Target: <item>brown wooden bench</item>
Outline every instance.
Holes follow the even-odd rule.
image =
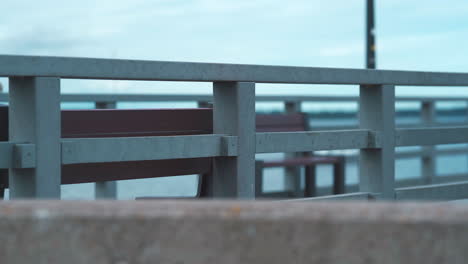
[[[305,183],[303,197],[312,197],[317,195],[316,174],[316,166],[320,164],[329,164],[333,166],[333,185],[332,190],[333,194],[341,194],[345,193],[345,160],[344,156],[320,156],[312,155],[312,152],[303,152],[297,157],[287,158],[271,161],[262,161],[260,160],[256,162],[256,188],[255,192],[257,197],[269,197],[263,191],[263,169],[268,168],[281,167],[285,168],[292,167],[305,167]],[[256,114],[256,132],[293,132],[308,131],[309,127],[308,116],[304,113],[291,113],[287,114]],[[210,180],[203,180],[198,183],[201,197],[209,196],[209,192],[210,186],[208,185]],[[297,194],[290,193],[286,194],[292,198]],[[205,177],[210,177],[210,175],[205,175]]]
[[[62,110],[62,138],[132,137],[149,136],[162,136],[212,134],[212,109],[152,109],[149,110]],[[62,184],[68,184],[123,180],[197,174],[202,175],[211,172],[212,158],[194,158],[192,159],[181,159],[146,161],[117,162],[109,163],[91,163],[66,165],[62,166]],[[7,170],[3,170],[0,179],[2,190],[8,186]],[[1,133],[8,133],[8,120],[2,124]],[[3,107],[0,120],[7,120],[7,108]],[[8,140],[8,135],[1,134],[4,141]]]
[[[316,165],[321,164],[331,164],[333,167],[333,194],[340,194],[345,193],[345,160],[343,156],[316,156],[311,152],[305,152],[296,157],[289,157],[284,159],[272,161],[257,162],[257,166],[264,168],[285,167],[305,167],[305,186],[303,195],[306,197],[316,196]],[[256,128],[257,132],[287,132],[306,131],[310,130],[308,116],[304,113],[292,113],[288,114],[258,114],[256,118]],[[263,185],[263,170],[258,167],[256,175],[258,184],[256,192],[260,195],[263,193],[261,189]]]
[[[128,137],[149,136],[162,136],[212,134],[212,109],[150,109],[146,110],[62,110],[62,138]],[[196,158],[192,159],[177,159],[167,160],[100,163],[62,165],[62,184],[70,184],[148,178],[196,174],[210,176],[212,164],[212,158]],[[269,117],[262,115],[257,116],[258,132],[267,131],[271,132],[278,131],[303,131],[304,127],[296,127],[295,121],[291,123],[283,124],[281,128],[278,124],[280,120],[290,122],[301,117],[304,123],[304,115],[298,114]],[[309,171],[315,163],[335,163],[334,159],[313,157],[308,157],[306,161],[298,159],[282,161],[282,163],[263,163],[265,167],[302,165]],[[2,129],[0,129],[0,140],[8,141],[8,113],[7,107],[0,107],[0,119]],[[8,171],[3,169],[0,173],[0,190],[3,198],[3,191],[8,185]],[[305,190],[307,195],[312,195],[312,177],[310,172]],[[197,196],[202,197],[207,196],[207,187],[200,183]],[[344,181],[344,177],[337,180]]]

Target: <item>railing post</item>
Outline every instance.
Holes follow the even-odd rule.
[[[284,183],[286,191],[291,191],[295,197],[300,197],[304,195],[304,192],[301,192],[301,176],[299,167],[285,167],[285,174]],[[301,102],[295,101],[286,101],[284,104],[285,108],[285,112],[289,114],[293,113],[297,113],[301,112]],[[302,156],[302,153],[286,153],[284,158],[293,158],[297,157]]]
[[[254,199],[255,195],[255,89],[255,83],[241,82],[214,82],[213,89],[214,106],[213,110],[214,134],[226,134],[238,137],[238,156],[234,157],[219,157],[214,159],[213,180],[213,196],[217,198],[222,197],[235,197],[247,199]]]
[[[422,149],[422,161],[421,166],[422,164],[421,173],[422,171],[423,184],[431,184],[435,175],[436,171],[435,154],[435,146],[423,146]],[[424,125],[428,127],[433,126],[435,122],[436,116],[435,101],[423,101],[421,107],[421,118]]]
[[[360,181],[359,186],[361,192],[381,193],[383,199],[391,200],[395,199],[394,182],[395,182],[394,169],[395,162],[394,158],[395,150],[395,89],[393,85],[363,85],[360,87],[359,108],[359,121],[361,129],[367,129],[375,131],[380,134],[381,148],[369,149],[362,149],[360,152],[360,160],[359,172]]]
[[[95,199],[116,199],[117,197],[117,182],[115,181],[107,181],[103,182],[96,182],[95,185]],[[116,109],[117,107],[117,102],[113,101],[106,102],[104,101],[102,102],[95,102],[95,108],[98,109]]]
[[[60,100],[60,79],[48,77],[13,77],[9,79],[10,84],[9,123],[9,140],[12,142],[21,142],[35,144],[35,150],[36,164],[35,168],[27,169],[10,169],[9,173],[10,199],[39,198],[56,199],[60,199],[61,169],[61,147],[60,143],[61,131]]]

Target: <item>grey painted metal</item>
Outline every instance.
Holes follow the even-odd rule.
[[[3,169],[11,168],[13,163],[13,151],[14,143],[8,142],[0,142],[0,168]]]
[[[452,174],[448,175],[439,175],[433,179],[434,184],[445,183],[449,183],[468,180],[468,174]],[[419,186],[424,184],[421,177],[416,177],[405,179],[400,179],[396,180],[395,184],[396,188],[401,188]],[[290,192],[284,191],[275,191],[273,192],[269,192],[263,193],[263,197],[274,198],[286,198],[284,197],[295,198]],[[332,186],[321,186],[317,188],[317,196],[333,196],[332,193],[333,191]],[[359,185],[354,183],[346,185],[346,189],[348,193],[354,193],[359,192]],[[373,194],[374,199],[380,199],[382,195],[378,194]]]
[[[94,187],[95,191],[95,198],[98,199],[116,199],[117,197],[117,181],[106,181],[104,182],[96,182]],[[116,109],[117,107],[117,102],[115,101],[95,101],[95,108],[98,109]]]
[[[319,196],[317,197],[305,198],[289,200],[283,200],[285,201],[289,201],[310,202],[316,201],[333,200],[371,200],[375,199],[375,194],[363,192],[358,192],[356,193],[352,193],[333,195]]]
[[[434,148],[434,153],[431,153],[435,156],[446,155],[455,155],[464,154],[468,153],[468,148],[460,148],[444,149],[440,149]],[[410,158],[419,157],[423,158],[428,155],[432,155],[431,154],[424,151],[414,150],[416,151],[410,151],[398,152],[395,154],[397,158]]]
[[[426,184],[432,184],[432,179],[435,175],[436,171],[435,150],[435,146],[426,146],[422,148],[424,155],[421,156],[422,158],[421,166],[422,176],[424,179]],[[425,126],[430,127],[435,123],[436,119],[436,113],[435,102],[422,102],[421,107],[421,119]]]
[[[360,149],[359,173],[360,192],[382,193],[382,198],[390,200],[394,200],[394,195],[395,175],[394,171],[395,135],[395,87],[391,85],[381,85],[377,86],[360,86],[359,118],[360,128],[375,130],[381,134],[381,148]]]
[[[36,148],[34,144],[15,144],[13,147],[13,161],[12,168],[35,168],[36,166]]]
[[[396,136],[396,146],[421,146],[443,144],[451,144],[464,143],[468,142],[468,126],[461,126],[459,127],[430,128],[401,129],[397,129]]]
[[[36,161],[35,148],[34,144],[17,144],[9,142],[0,142],[0,169],[19,168],[34,168],[36,164],[35,163]]]
[[[396,198],[399,200],[447,200],[468,199],[468,181],[464,181],[460,182],[455,182],[449,183],[420,186],[413,187],[401,188],[396,189]]]
[[[94,101],[107,101],[134,102],[165,101],[199,101],[210,102],[213,100],[212,95],[194,94],[62,94],[62,101],[67,102]],[[289,95],[256,95],[256,101],[271,102],[341,102],[348,102],[358,101],[358,96],[323,96],[317,95],[311,96],[297,95],[299,96]],[[465,97],[453,97],[447,96],[427,97],[405,96],[403,97],[397,97],[395,101],[414,102],[419,101],[423,102],[446,101],[463,101],[468,99]],[[8,101],[7,94],[0,94],[0,101]]]
[[[374,135],[371,131],[364,129],[357,129],[355,130],[331,131],[317,131],[295,132],[277,132],[273,133],[269,132],[263,133],[256,133],[256,152],[260,153],[297,152],[325,150],[350,149],[372,148],[378,146],[378,142],[374,139]]]
[[[235,82],[216,82],[213,84],[214,104],[213,120],[214,122],[214,133],[237,136],[238,140],[237,145],[237,157],[219,157],[214,159],[213,193],[214,197],[235,197],[247,199],[255,199],[255,90],[255,83]]]
[[[60,132],[61,125],[60,118],[60,79],[56,78],[28,77],[10,78],[9,136],[11,142],[21,142],[35,144],[36,166],[34,169],[10,169],[9,175],[10,191],[10,199],[27,198],[51,198],[60,199],[61,165]]]
[[[330,125],[328,126],[315,126],[311,127],[310,131],[335,130],[347,130],[356,129],[359,127],[356,125]],[[436,122],[438,123],[433,123],[431,127],[436,128],[452,127],[457,126],[467,126],[468,122],[456,122],[444,123]],[[413,124],[400,124],[396,127],[399,128],[420,128],[425,126],[425,124],[421,123],[415,123]]]
[[[213,99],[212,95],[202,94],[126,94],[104,93],[94,93],[90,94],[84,93],[69,93],[61,95],[61,101],[64,102],[164,102],[168,101],[181,102],[196,102],[200,101],[205,102],[211,102]],[[359,98],[356,96],[328,96],[314,95],[310,96],[302,95],[283,95],[256,95],[256,101],[267,102],[289,102],[293,103],[302,102],[357,102]],[[462,96],[460,97],[446,96],[428,97],[406,96],[396,97],[396,101],[409,102],[432,102],[439,101],[443,102],[456,101],[463,101],[468,100],[468,98]],[[8,102],[8,93],[0,93],[0,102]]]
[[[284,170],[285,170],[284,183],[285,189],[290,191],[297,197],[303,196],[303,192],[301,192],[301,176],[300,172],[301,172],[299,167],[285,167]],[[285,101],[284,104],[285,112],[290,114],[295,113],[301,112],[301,102],[293,101]],[[285,158],[293,158],[303,156],[303,153],[294,152],[290,153],[285,153]]]
[[[421,72],[411,71],[379,70],[355,69],[304,67],[233,64],[153,61],[86,58],[34,56],[0,55],[0,76],[5,77],[35,76],[44,77],[54,77],[78,79],[108,79],[131,80],[147,80],[224,82],[229,81],[265,83],[344,84],[375,84],[442,86],[468,86],[468,74],[462,73]]]
[[[218,135],[213,135],[172,136],[156,137],[133,137],[93,138],[62,139],[62,164],[68,164],[106,162],[116,162],[146,160],[154,160],[207,157],[230,156],[237,156],[237,137]]]

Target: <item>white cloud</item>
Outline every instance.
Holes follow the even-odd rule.
[[[130,1],[92,0],[70,1],[48,0],[2,0],[2,10],[9,10],[0,16],[0,53],[98,57],[112,57],[140,59],[293,65],[304,66],[341,67],[361,68],[364,64],[364,1],[322,0],[255,0],[138,0]],[[468,18],[464,15],[468,10],[467,0],[426,1],[379,0],[377,4],[377,21],[378,67],[432,70],[449,70],[468,71],[464,46],[468,45]],[[94,91],[98,89],[121,92],[141,84],[122,82],[105,84],[99,81],[97,86],[91,82],[74,84],[67,81],[67,88],[75,91],[87,89]],[[141,90],[151,89],[141,86]]]

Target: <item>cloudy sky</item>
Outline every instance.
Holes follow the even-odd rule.
[[[20,54],[188,61],[356,68],[362,68],[364,64],[364,22],[365,0],[133,0],[86,0],[74,1],[52,0],[1,0],[2,12],[0,19],[0,54]],[[468,0],[376,0],[377,48],[378,52],[377,67],[384,69],[396,69],[468,72]],[[160,84],[137,82],[81,81],[65,81],[63,92],[185,92],[206,92],[208,88],[194,89],[205,84]],[[265,93],[355,93],[357,89],[344,87],[327,87],[311,88],[303,86],[260,87],[260,92]],[[446,89],[428,89],[427,92],[437,94],[468,94],[463,88]],[[421,94],[424,88],[398,89],[399,94]]]

